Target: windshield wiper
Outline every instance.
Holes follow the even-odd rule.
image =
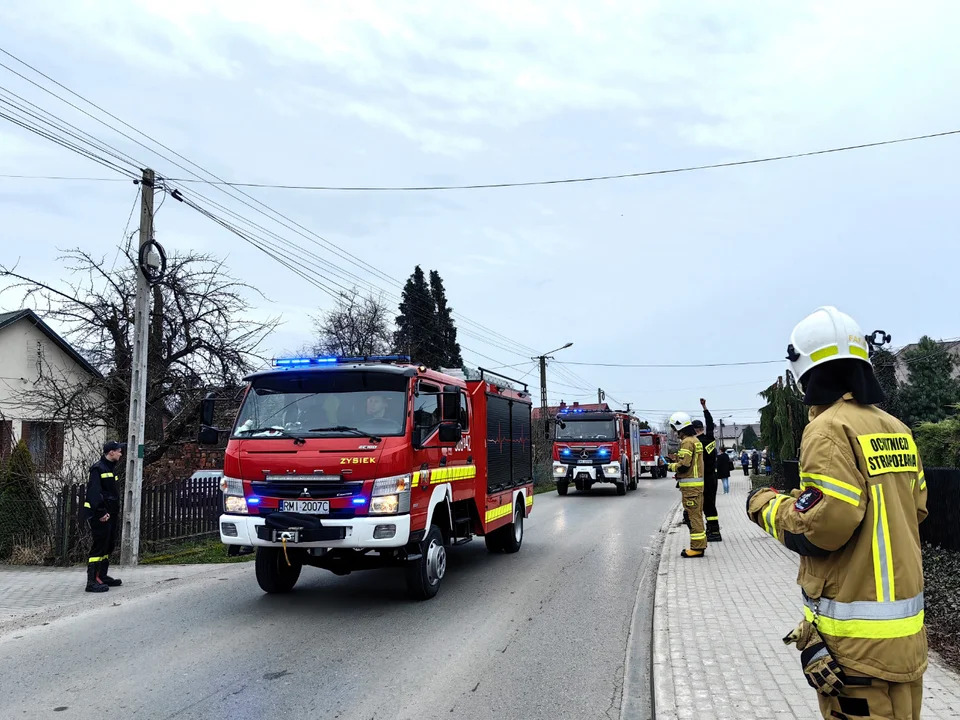
[[[243,434],[246,435],[250,435],[266,433],[272,433],[277,434],[281,437],[285,437],[293,439],[296,444],[304,444],[305,442],[301,436],[294,434],[282,428],[273,426],[275,427],[267,427],[247,429],[241,429],[236,432],[237,435]]]
[[[356,436],[369,437],[372,442],[380,442],[382,438],[363,431],[355,427],[340,425],[335,426],[314,428],[312,428],[307,432],[348,432]]]

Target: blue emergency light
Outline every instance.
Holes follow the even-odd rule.
[[[366,499],[362,497],[357,497],[359,498],[353,498],[351,502],[355,505],[363,505],[366,503]]]
[[[262,500],[258,497],[251,497],[246,499],[246,503],[249,505],[256,505],[260,503],[261,501]]]
[[[372,362],[411,362],[411,357],[402,355],[384,355],[382,356],[348,357],[328,357],[318,356],[312,357],[278,358],[272,360],[273,367],[301,367],[321,365]]]

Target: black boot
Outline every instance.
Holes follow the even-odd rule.
[[[713,542],[722,542],[722,538],[720,533],[719,522],[716,520],[708,520],[706,528],[708,543]]]
[[[86,592],[92,592],[99,593],[108,591],[109,587],[98,579],[97,572],[99,563],[88,563],[87,576]]]
[[[108,575],[109,565],[109,558],[102,560],[99,564],[99,570],[98,575],[102,583],[110,587],[114,587],[122,585],[122,581],[118,578],[113,578]]]

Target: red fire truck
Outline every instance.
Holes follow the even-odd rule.
[[[566,495],[571,483],[579,491],[588,492],[595,483],[613,483],[619,495],[625,495],[627,491],[636,489],[640,470],[639,444],[640,440],[639,418],[622,412],[567,408],[559,412],[555,417],[556,429],[553,447],[553,474],[559,495]]]
[[[531,400],[525,384],[521,391],[508,388],[509,379],[481,369],[479,380],[465,380],[411,364],[406,356],[353,358],[296,358],[275,360],[271,369],[251,375],[228,442],[221,485],[224,500],[219,530],[223,544],[256,547],[255,576],[265,593],[292,591],[305,564],[344,575],[356,570],[393,566],[405,567],[409,591],[420,600],[435,596],[447,568],[447,548],[483,535],[489,552],[516,553],[522,545],[524,522],[533,505],[533,470],[531,448]],[[202,405],[201,444],[217,442],[212,397]]]
[[[640,429],[639,434],[639,474],[649,472],[652,478],[661,478],[666,477],[667,467],[664,459],[667,447],[667,440],[665,435],[648,429]]]

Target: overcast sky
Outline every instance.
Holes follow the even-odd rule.
[[[0,4],[0,46],[208,170],[234,181],[338,186],[497,183],[634,172],[779,155],[960,128],[956,39],[960,5],[952,0],[798,2],[794,0],[563,2],[368,2],[213,0],[6,0]],[[359,268],[206,186],[180,186],[201,192],[394,294],[399,291],[375,271],[402,282],[417,263],[441,273],[456,311],[539,353],[574,341],[556,360],[596,363],[723,363],[782,359],[792,326],[820,304],[836,304],[869,330],[884,328],[899,346],[924,335],[960,336],[956,319],[956,166],[960,136],[767,164],[594,183],[479,190],[361,193],[252,189],[249,194],[360,259]],[[52,282],[63,276],[57,249],[78,246],[113,259],[137,191],[131,183],[0,179],[3,259]],[[761,402],[756,394],[781,372],[780,364],[689,369],[551,368],[550,400],[588,401],[598,386],[654,421],[673,409],[694,409],[705,395],[719,417],[752,421]],[[225,256],[232,272],[266,293],[257,315],[283,314],[284,326],[270,341],[270,353],[297,346],[309,337],[308,313],[330,306],[329,296],[187,207],[167,198],[156,219],[157,238],[170,250],[196,249]],[[0,174],[110,177],[110,171],[0,120]],[[167,177],[185,177],[184,170],[91,121],[0,67],[0,84],[99,136]],[[461,333],[466,361],[485,366],[523,364],[507,373],[519,376],[533,369],[530,350],[514,353]],[[14,310],[20,296],[4,293],[0,305]]]

